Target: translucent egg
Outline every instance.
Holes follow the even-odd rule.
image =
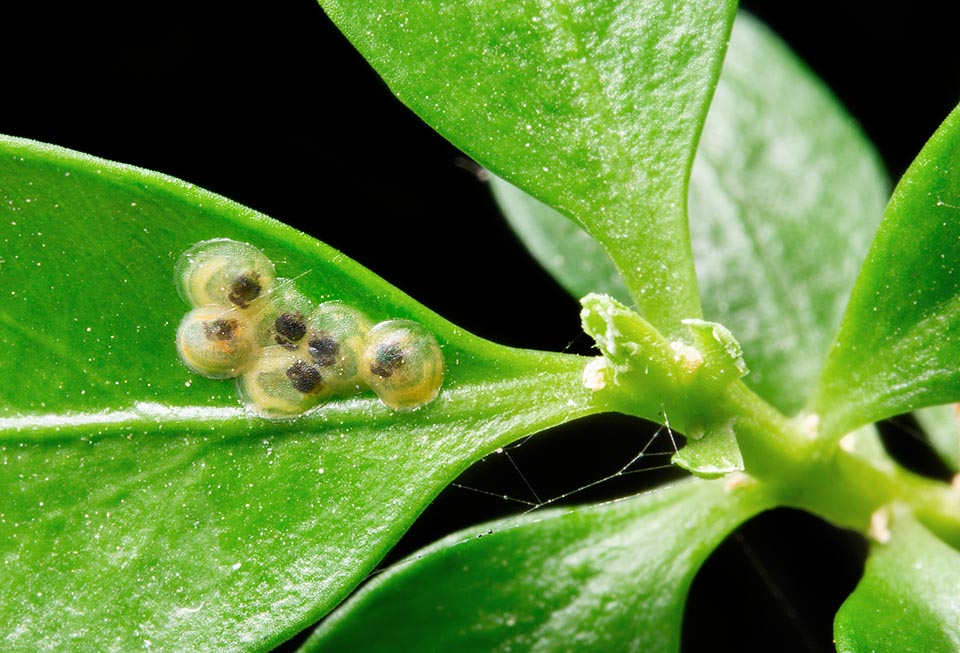
[[[252,245],[228,239],[216,239],[197,243],[183,254],[177,264],[178,286],[182,297],[194,306],[217,304],[245,309],[259,306],[272,289],[275,282],[274,264],[259,250]]]
[[[395,410],[412,410],[427,404],[437,397],[442,383],[444,372],[443,354],[435,337],[420,324],[407,320],[392,320],[378,323],[367,333],[365,345],[361,360],[361,372],[368,386],[374,390],[383,404]]]
[[[307,318],[308,332],[304,342],[304,352],[309,359],[323,370],[325,377],[338,393],[344,394],[358,391],[365,386],[361,373],[360,359],[363,352],[365,337],[372,323],[364,313],[340,301],[332,301],[319,304]]]
[[[261,349],[260,355],[251,369],[242,375],[238,385],[242,399],[258,412],[269,417],[285,417],[299,415],[320,404],[333,394],[333,388],[326,382],[322,370],[316,365],[302,357],[298,351],[278,346]]]
[[[238,376],[255,361],[259,348],[255,342],[253,326],[247,316],[239,311],[216,305],[209,305],[192,310],[182,320],[177,331],[177,349],[181,359],[186,366],[196,373],[209,378],[228,378]]]
[[[364,312],[339,300],[316,304],[297,289],[295,280],[276,277],[273,263],[253,245],[228,239],[215,239],[197,243],[182,255],[176,267],[179,294],[194,307],[176,331],[178,352],[185,365],[198,374],[212,378],[239,377],[236,384],[241,398],[261,415],[280,418],[301,415],[332,397],[346,397],[368,388],[375,391],[383,404],[395,410],[415,410],[437,397],[444,375],[443,353],[435,337],[419,324],[408,320],[393,320],[374,325]]]
[[[264,347],[278,345],[292,350],[299,347],[307,332],[307,317],[313,310],[313,302],[297,290],[293,280],[279,278],[276,282],[272,293],[264,298],[264,304],[258,312],[256,318],[258,323],[257,334],[257,343]]]

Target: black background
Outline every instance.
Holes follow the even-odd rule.
[[[183,0],[163,3],[28,3],[4,3],[0,10],[0,132],[44,141],[180,177],[296,226],[348,254],[427,305],[474,333],[509,345],[588,353],[590,342],[580,334],[577,303],[558,289],[513,239],[487,194],[457,151],[400,105],[311,0],[276,0],[254,4]],[[960,97],[960,59],[954,15],[932,0],[897,3],[756,0],[743,5],[768,22],[832,88],[877,145],[895,180]],[[689,610],[685,650],[829,651],[832,613],[854,585],[862,563],[863,541],[799,513],[778,510],[751,523],[716,553],[696,581]],[[531,440],[510,453],[542,497],[555,496],[614,472],[649,438],[649,427],[624,417],[604,417],[569,426]],[[453,487],[437,500],[398,548],[397,556],[450,531],[511,510],[510,504]],[[504,456],[491,456],[461,479],[461,484],[527,499],[529,494]],[[608,483],[570,499],[582,501],[622,495],[677,473],[653,471]]]

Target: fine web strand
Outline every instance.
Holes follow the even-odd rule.
[[[793,605],[770,574],[760,558],[741,532],[737,531],[734,535],[735,540],[760,578],[764,586],[786,615],[789,622],[793,625],[800,637],[806,649],[812,653],[820,650],[812,634],[802,618]]]
[[[529,496],[525,497],[514,492],[499,492],[484,486],[459,482],[450,483],[450,487],[475,495],[491,498],[516,508],[510,515],[497,519],[497,530],[507,529],[519,522],[522,516],[570,499],[599,487],[627,477],[654,472],[658,470],[676,469],[669,460],[677,450],[676,439],[668,422],[665,418],[665,424],[658,426],[630,456],[612,472],[578,485],[571,489],[546,495],[523,469],[530,463],[522,463],[510,452],[515,452],[528,444],[532,436],[528,436],[509,446],[497,450],[478,462],[480,466],[494,462],[501,456]],[[494,532],[489,525],[478,525],[474,527],[466,526],[463,538],[448,544],[444,549],[454,547],[479,537],[483,537]],[[376,575],[399,565],[404,565],[419,559],[419,554],[388,564],[372,573]],[[660,446],[664,451],[651,451],[659,442],[663,442]],[[655,463],[637,467],[641,461]],[[625,491],[623,495],[629,495],[631,491]]]
[[[643,459],[671,457],[677,452],[677,443],[667,418],[665,424],[657,428],[653,434],[648,437],[642,447],[614,472],[578,486],[573,489],[543,499],[514,457],[510,455],[510,451],[518,449],[529,441],[529,436],[508,447],[496,450],[494,454],[503,454],[517,475],[533,497],[533,501],[519,497],[457,482],[452,483],[451,487],[482,495],[500,499],[517,505],[525,507],[524,514],[546,507],[625,476],[655,471],[675,467],[668,461],[662,464],[633,469],[636,464]],[[670,450],[661,452],[650,452],[651,447],[662,437],[668,437]]]
[[[524,469],[530,468],[530,461],[524,462],[515,454],[530,443],[532,436],[528,436],[508,446],[493,452],[477,464],[481,466],[499,459],[505,469],[507,465],[529,495],[499,492],[478,484],[452,483],[451,487],[463,492],[496,500],[513,507],[517,512],[495,520],[496,525],[487,523],[462,528],[463,537],[445,544],[441,550],[448,550],[520,524],[524,516],[562,502],[623,478],[668,469],[678,469],[669,460],[678,449],[677,439],[671,428],[668,416],[662,411],[663,424],[657,427],[629,457],[612,472],[563,492],[548,494]],[[732,536],[771,597],[784,613],[797,634],[800,646],[811,653],[818,650],[815,639],[806,623],[769,572],[758,554],[745,539],[741,532],[737,531]],[[372,572],[371,576],[418,561],[423,555],[415,553]],[[644,461],[656,464],[639,466]],[[625,490],[622,497],[633,493]]]
[[[557,495],[546,500],[540,500],[527,479],[518,466],[511,460],[517,472],[537,499],[537,504],[525,510],[524,514],[543,508],[624,476],[673,467],[669,460],[666,464],[638,469],[630,469],[643,458],[654,457],[672,456],[677,450],[672,431],[668,423],[658,428],[639,451],[615,472],[580,486],[572,490]],[[673,451],[664,452],[648,453],[650,448],[664,432],[668,434]]]

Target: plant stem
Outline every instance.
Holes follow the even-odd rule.
[[[955,486],[915,474],[901,467],[884,454],[869,454],[866,447],[858,447],[853,434],[837,442],[817,436],[815,415],[786,418],[739,381],[729,386],[726,399],[737,420],[737,438],[743,454],[746,472],[769,486],[785,505],[801,508],[841,526],[868,533],[876,526],[873,518],[878,510],[894,502],[907,504],[926,526],[952,545],[960,547],[960,490]]]
[[[737,441],[742,451],[747,472],[759,479],[778,484],[802,475],[821,456],[814,434],[803,418],[788,418],[767,403],[742,382],[738,380],[727,386],[722,404],[736,422]]]
[[[695,440],[734,433],[734,456],[724,444],[722,454],[710,449],[707,464],[694,463],[689,468],[708,477],[718,469],[740,469],[767,486],[783,505],[800,508],[840,525],[869,533],[878,510],[894,502],[906,504],[932,530],[949,542],[960,544],[960,488],[912,474],[898,465],[885,454],[872,429],[853,432],[841,438],[819,431],[819,416],[810,413],[788,418],[751,390],[741,379],[746,370],[738,343],[724,326],[700,320],[684,320],[691,339],[671,342],[639,315],[610,297],[590,294],[583,299],[582,319],[585,331],[593,336],[604,355],[602,365],[588,367],[584,382],[608,408],[659,421],[669,415],[678,429]]]

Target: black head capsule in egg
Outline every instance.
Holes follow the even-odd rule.
[[[302,358],[301,353],[278,346],[261,349],[261,354],[251,368],[240,377],[238,385],[242,399],[254,412],[270,417],[290,417],[302,414],[315,407],[330,397],[334,391],[324,382],[323,374],[316,366]]]
[[[382,378],[387,378],[393,375],[397,371],[402,370],[405,358],[403,349],[398,343],[392,342],[382,343],[376,347],[370,362],[370,372],[375,375]]]
[[[260,297],[263,291],[263,286],[260,281],[260,274],[255,270],[251,269],[240,273],[230,282],[227,298],[233,304],[241,308],[247,308]]]
[[[319,366],[326,368],[335,366],[340,356],[340,345],[335,337],[328,332],[320,331],[312,334],[308,341],[307,350],[312,360]]]
[[[321,389],[323,382],[322,374],[319,368],[315,365],[306,362],[302,360],[296,360],[286,371],[286,375],[290,382],[293,388],[302,393],[312,393]]]
[[[302,346],[307,330],[307,317],[314,308],[313,302],[297,289],[293,280],[278,278],[270,295],[264,298],[262,306],[257,315],[257,342],[264,347],[277,345],[293,350]]]
[[[297,343],[301,341],[306,334],[307,326],[305,317],[298,311],[286,311],[279,314],[274,321],[275,342],[279,345],[289,347],[295,347]]]
[[[235,339],[240,326],[237,318],[230,316],[221,316],[207,321],[203,323],[203,331],[209,341],[231,341]]]
[[[340,301],[332,301],[319,304],[307,318],[306,352],[311,360],[323,370],[325,381],[339,394],[356,392],[364,387],[360,366],[360,358],[364,343],[364,339],[372,324],[368,317],[360,310]]]
[[[235,377],[251,366],[259,348],[255,344],[253,325],[245,314],[218,306],[210,305],[191,310],[183,319],[177,330],[177,348],[180,358],[187,367],[198,374],[211,378],[226,378]]]
[[[442,351],[435,337],[421,325],[409,320],[390,320],[376,325],[368,332],[361,362],[361,370],[368,386],[375,391],[382,403],[395,410],[413,410],[433,401],[439,393],[444,374],[444,361]]]
[[[182,297],[195,307],[211,304],[233,307],[244,310],[259,306],[265,296],[271,292],[275,282],[275,272],[273,264],[260,250],[249,244],[227,239],[214,239],[195,244],[182,255],[176,267],[178,288]]]

